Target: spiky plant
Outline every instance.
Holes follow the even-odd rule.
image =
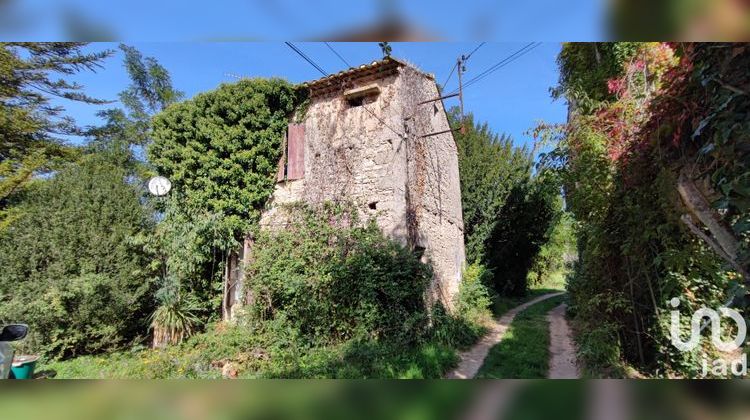
[[[200,321],[196,314],[200,307],[196,298],[193,296],[180,291],[178,287],[170,287],[168,286],[163,288],[157,296],[160,304],[150,319],[150,326],[153,331],[153,348],[162,348],[168,345],[175,345],[180,343],[194,333]]]

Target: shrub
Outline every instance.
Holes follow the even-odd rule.
[[[23,205],[23,215],[9,226],[0,239],[0,320],[7,322],[24,322],[30,325],[29,338],[23,342],[23,351],[40,352],[53,357],[69,356],[110,350],[137,338],[146,331],[148,315],[152,306],[153,283],[147,270],[148,260],[139,239],[150,231],[150,221],[140,202],[137,187],[126,182],[126,172],[111,162],[108,154],[87,155],[80,164],[72,165],[56,174],[52,179],[40,181]]]
[[[492,273],[484,266],[478,263],[472,263],[464,268],[464,271],[456,300],[456,314],[470,323],[479,326],[486,324],[491,318],[490,307],[492,303],[489,290],[486,285],[492,278]]]
[[[160,304],[150,318],[150,326],[153,333],[153,347],[159,347],[178,344],[193,334],[200,321],[197,315],[200,307],[196,298],[187,292],[179,290],[179,284],[173,282],[169,285],[162,286],[157,295]]]
[[[325,344],[337,343],[354,337],[409,342],[419,338],[426,328],[427,314],[424,303],[425,289],[431,276],[429,267],[419,262],[414,254],[402,246],[384,237],[373,221],[359,222],[356,211],[344,206],[327,203],[319,207],[299,204],[285,208],[289,216],[289,224],[282,231],[264,231],[259,235],[254,247],[254,260],[249,269],[249,290],[252,296],[251,313],[259,320],[284,319],[310,343]]]

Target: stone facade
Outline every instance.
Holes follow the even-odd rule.
[[[364,215],[375,217],[378,224],[386,235],[422,253],[422,260],[432,266],[434,275],[427,299],[431,302],[439,300],[451,309],[460,282],[465,256],[457,151],[443,106],[434,78],[399,60],[387,58],[380,61],[308,83],[310,102],[300,125],[296,125],[287,140],[286,171],[281,166],[278,185],[260,224],[266,228],[281,228],[285,220],[277,205],[300,200],[311,203],[333,200],[354,202]],[[303,159],[304,166],[290,171],[291,166],[302,164],[293,159]]]

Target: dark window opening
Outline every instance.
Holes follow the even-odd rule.
[[[378,209],[377,208],[377,201],[375,201],[368,204],[369,209],[374,210]]]
[[[363,105],[364,103],[364,96],[359,96],[361,97],[358,97],[347,99],[347,102],[350,107],[358,107]]]

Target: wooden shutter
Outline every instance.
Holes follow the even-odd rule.
[[[288,146],[286,179],[290,180],[304,179],[304,138],[305,132],[303,124],[289,124],[288,129],[287,142]]]

